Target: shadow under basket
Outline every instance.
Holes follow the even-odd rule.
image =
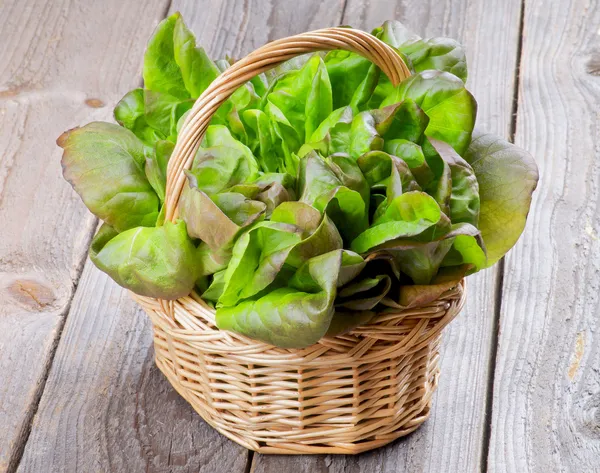
[[[319,343],[304,349],[282,349],[216,328],[213,309],[195,295],[173,301],[160,301],[146,297],[134,296],[151,318],[154,328],[154,340],[157,365],[174,387],[210,425],[232,440],[249,449],[262,453],[291,454],[354,454],[380,447],[417,429],[429,416],[432,395],[437,386],[439,373],[439,348],[442,329],[460,312],[465,300],[465,287],[463,281],[438,299],[423,306],[379,315],[370,323],[341,336],[323,338]]]

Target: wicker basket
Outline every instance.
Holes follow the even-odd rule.
[[[465,298],[464,281],[436,300],[423,306],[379,315],[368,324],[341,336],[324,338],[316,344],[304,349],[282,349],[216,328],[214,310],[195,294],[171,302],[133,295],[149,315],[153,323],[156,363],[175,388],[210,425],[229,438],[248,448],[261,453],[332,453],[353,454],[379,447],[413,431],[428,418],[432,394],[437,386],[440,333],[461,309]],[[409,75],[409,70],[395,51],[372,35],[348,28],[329,28],[299,35],[269,43],[236,63],[219,76],[196,102],[179,135],[177,144],[169,164],[167,183],[166,218],[173,221],[177,218],[177,204],[185,181],[183,170],[190,167],[195,153],[212,116],[220,105],[241,85],[254,76],[297,55],[322,50],[343,49],[359,53],[374,63],[396,84]]]

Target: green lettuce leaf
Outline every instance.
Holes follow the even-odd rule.
[[[313,55],[301,69],[289,71],[278,78],[276,83],[267,97],[270,113],[277,121],[285,124],[292,128],[298,137],[303,141],[309,138],[322,120],[326,118],[332,111],[332,90],[328,74],[322,59],[319,55]],[[299,146],[290,149],[290,152],[296,152]]]
[[[476,103],[473,97],[466,89],[463,82],[458,78],[447,72],[433,71],[425,71],[414,75],[404,81],[387,96],[380,106],[384,107],[408,99],[413,100],[430,119],[425,133],[428,137],[436,138],[449,144],[462,156],[470,143],[476,116]],[[434,151],[429,148],[423,148],[426,156]]]
[[[446,143],[430,138],[430,142],[433,147],[446,164],[450,174],[450,181],[451,185],[450,194],[448,202],[449,216],[453,223],[469,223],[476,227],[478,226],[480,207],[479,187],[473,168]]]
[[[360,178],[358,169],[351,170],[350,160],[341,156],[334,158],[328,162],[313,151],[301,160],[298,185],[299,201],[313,206],[321,212],[325,212],[333,221],[345,240],[349,241],[368,227],[368,201],[363,200],[363,196],[366,196],[366,188]],[[342,171],[340,165],[344,166],[347,171]],[[351,171],[352,178],[348,177]],[[333,168],[328,164],[332,163]]]
[[[144,90],[140,88],[128,92],[119,102],[114,109],[114,118],[120,125],[130,130],[143,142],[147,145],[153,147],[158,140],[164,140],[168,136],[151,127],[146,118],[144,100]]]
[[[216,315],[217,326],[221,329],[230,330],[283,348],[301,348],[315,344],[328,330],[334,313],[333,304],[336,294],[336,284],[342,263],[342,250],[336,250],[312,258],[305,262],[284,285],[266,293],[244,301],[234,307],[218,307]]]
[[[101,270],[106,273],[120,285],[140,295],[164,299],[176,299],[188,295],[192,290],[199,273],[198,261],[195,257],[196,249],[188,236],[184,222],[180,221],[175,224],[168,222],[159,227],[144,227],[132,228],[116,235],[109,229],[101,227],[92,244],[91,260]]]
[[[369,250],[391,240],[413,237],[418,235],[439,222],[442,214],[438,205],[432,197],[422,192],[412,191],[400,195],[387,205],[384,212],[375,220],[371,226],[352,241],[351,249],[358,253],[365,253]]]
[[[222,125],[210,125],[207,130],[203,142],[196,155],[189,173],[195,177],[198,189],[210,195],[218,193],[237,185],[252,181],[258,177],[258,165],[250,149],[234,138],[226,127]]]
[[[479,228],[486,246],[488,255],[487,266],[491,266],[506,254],[514,245],[523,231],[531,203],[532,194],[538,183],[538,170],[535,162],[529,153],[499,137],[489,134],[476,133],[464,159],[472,166],[478,181],[481,204],[479,220]]]
[[[154,152],[146,157],[145,170],[146,177],[162,203],[165,199],[166,185],[166,179],[168,162],[175,146],[171,141],[161,140],[156,142],[154,148]]]

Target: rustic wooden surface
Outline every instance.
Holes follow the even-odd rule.
[[[491,440],[488,465],[491,472],[600,472],[600,301],[599,297],[600,279],[600,170],[598,105],[600,101],[600,4],[596,1],[556,1],[550,9],[544,0],[527,0],[524,18],[525,29],[520,72],[520,88],[516,134],[516,144],[526,147],[539,159],[540,183],[524,237],[507,259],[503,292],[498,357],[495,373]]]
[[[55,144],[56,137],[64,130],[95,119],[110,118],[110,108],[101,105],[114,103],[120,93],[138,82],[140,59],[145,43],[137,38],[149,36],[155,22],[165,13],[163,0],[148,2],[146,6],[133,2],[125,3],[118,1],[76,3],[64,1],[28,0],[0,2],[0,235],[0,472],[13,469],[24,444],[81,271],[95,222],[61,175],[59,163],[60,153]],[[109,9],[121,15],[108,14]]]
[[[597,339],[600,227],[597,205],[600,174],[597,147],[600,61],[599,6],[593,2],[558,0],[552,9],[543,0],[339,1],[296,0],[222,1],[209,0],[72,2],[31,0],[0,3],[0,210],[2,233],[0,252],[0,472],[114,472],[297,473],[487,472],[600,472],[600,356]],[[369,29],[389,18],[400,19],[423,35],[448,35],[460,39],[468,48],[471,89],[479,101],[478,127],[512,138],[537,157],[542,179],[525,237],[502,266],[470,278],[468,306],[445,333],[441,381],[430,420],[414,434],[378,451],[356,456],[278,457],[251,454],[210,429],[173,390],[153,364],[149,321],[122,290],[84,259],[95,223],[61,176],[54,140],[62,130],[96,119],[107,119],[120,96],[139,82],[143,49],[153,27],[168,11],[181,11],[200,42],[214,56],[240,56],[272,39],[315,28],[342,23]],[[518,78],[518,109],[513,102]]]

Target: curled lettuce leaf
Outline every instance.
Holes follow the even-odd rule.
[[[90,256],[94,264],[116,281],[120,285],[140,295],[164,299],[176,299],[187,295],[191,292],[199,273],[198,263],[195,254],[196,250],[188,236],[184,222],[180,221],[175,224],[168,222],[159,227],[143,227],[133,228],[117,234],[115,230],[104,224],[94,239]]]
[[[436,151],[444,162],[445,170],[445,180],[450,183],[446,187],[446,191],[448,215],[454,224],[461,223],[469,223],[476,227],[478,226],[480,207],[479,187],[473,168],[447,144],[438,140],[431,138],[430,142]]]
[[[360,178],[361,174],[356,165],[353,161],[343,156],[332,157],[328,162],[313,151],[301,160],[301,167],[299,173],[299,201],[313,206],[320,211],[328,214],[344,238],[349,241],[368,227],[368,201],[364,200],[366,188]],[[341,166],[346,167],[345,171],[341,171]]]
[[[245,300],[234,307],[218,307],[216,314],[217,326],[222,329],[231,330],[262,341],[284,348],[301,348],[312,345],[325,335],[331,324],[334,312],[334,302],[337,292],[337,282],[343,262],[343,250],[334,250],[307,260],[282,286],[262,294],[257,294],[253,297]]]
[[[425,134],[430,137],[438,139],[449,144],[461,155],[465,152],[470,142],[476,116],[476,102],[461,80],[449,73],[431,70],[418,73],[405,80],[384,99],[381,105],[382,107],[400,102],[406,99],[413,100],[429,118],[429,122]],[[429,148],[424,149],[427,156]]]
[[[328,217],[323,216],[315,209],[300,202],[285,202],[275,209],[269,222],[259,222],[240,237],[233,248],[232,255],[224,277],[225,287],[217,307],[232,306],[259,293],[272,284],[278,285],[291,275],[290,271],[299,267],[307,260],[313,257],[342,247],[342,242],[337,230]]]
[[[400,195],[391,201],[386,207],[384,212],[374,221],[372,225],[353,240],[350,248],[357,253],[365,253],[369,250],[391,240],[413,237],[420,234],[440,221],[442,214],[440,208],[433,198],[424,192],[412,191]]]

